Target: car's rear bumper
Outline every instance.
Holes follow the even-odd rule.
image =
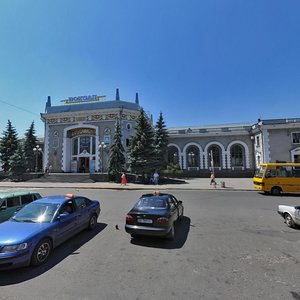
[[[150,227],[144,226],[132,225],[126,224],[125,227],[125,231],[130,234],[150,236],[166,236],[169,232],[172,229],[168,227],[162,227],[164,228],[158,227]]]

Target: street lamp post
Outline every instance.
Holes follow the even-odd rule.
[[[35,168],[35,173],[37,173],[38,169],[38,159],[39,153],[43,154],[43,152],[40,146],[38,145],[36,145],[33,149],[33,151],[36,157]]]
[[[213,152],[211,149],[210,153],[211,165],[213,175],[214,173],[214,161],[213,156]]]
[[[173,155],[173,162],[174,164],[178,164],[178,156],[177,152],[174,152]]]
[[[196,166],[195,163],[195,153],[194,152],[190,152],[188,153],[189,159],[189,166],[191,167],[195,167]]]
[[[104,150],[106,147],[105,143],[103,141],[99,144],[99,148],[101,153],[101,173],[103,173],[103,161],[104,163],[103,154]]]

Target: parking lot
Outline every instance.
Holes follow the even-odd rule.
[[[56,249],[46,264],[36,268],[27,268],[0,272],[0,299],[175,299],[300,299],[299,267],[300,257],[300,230],[288,228],[276,211],[278,204],[299,205],[299,195],[278,197],[268,196],[252,191],[169,191],[182,201],[185,208],[185,217],[177,226],[174,241],[150,238],[132,239],[124,230],[124,222],[126,214],[140,195],[147,191],[113,190],[82,190],[68,189],[68,191],[101,201],[102,210],[96,230],[92,232],[84,231]],[[66,189],[38,189],[42,195],[66,193]]]

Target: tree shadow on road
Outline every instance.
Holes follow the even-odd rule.
[[[184,216],[181,221],[177,222],[175,229],[175,236],[174,240],[168,240],[164,238],[156,237],[150,237],[146,236],[136,237],[131,239],[131,243],[135,245],[146,247],[158,248],[167,249],[178,249],[182,248],[186,241],[189,233],[191,220],[188,217]]]
[[[17,269],[9,270],[0,270],[0,286],[3,286],[15,284],[29,280],[38,276],[46,272],[52,268],[63,260],[70,255],[76,255],[81,253],[76,251],[86,243],[92,239],[102,231],[106,228],[107,224],[103,223],[98,223],[95,229],[91,231],[84,230],[54,249],[47,262],[41,266],[35,267],[25,267]]]

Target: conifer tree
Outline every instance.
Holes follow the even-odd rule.
[[[129,162],[130,170],[135,173],[140,174],[147,173],[149,174],[154,171],[156,167],[156,163],[154,141],[154,130],[152,125],[146,116],[144,110],[141,110],[137,122],[135,130],[135,135],[132,137],[129,148]]]
[[[155,150],[156,159],[158,164],[157,169],[164,169],[167,163],[166,157],[167,157],[168,134],[162,113],[161,111],[157,122],[155,128],[155,136],[154,140]]]
[[[125,151],[121,141],[122,134],[121,133],[120,121],[118,119],[115,124],[115,131],[112,146],[111,144],[109,159],[109,164],[108,169],[110,174],[116,176],[116,174],[122,171],[124,167],[125,162],[125,158],[124,153]]]
[[[35,133],[34,122],[32,122],[30,126],[27,130],[25,134],[25,138],[23,147],[24,151],[25,167],[30,170],[33,171],[35,168],[35,155],[33,149],[36,145],[37,143],[37,139],[35,135]]]
[[[0,158],[4,172],[8,172],[10,168],[10,159],[14,154],[16,151],[18,147],[18,139],[16,130],[12,125],[9,119],[7,125],[7,126],[5,131],[3,131],[3,135],[0,139]]]
[[[9,176],[13,179],[17,180],[21,180],[22,178],[22,174],[25,172],[26,168],[24,157],[24,153],[21,144],[19,144],[17,149],[14,154],[10,157],[9,163],[10,167],[9,172]]]

